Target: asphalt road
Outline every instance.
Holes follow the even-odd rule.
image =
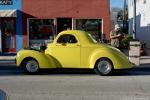
[[[29,75],[25,73],[21,70],[20,69],[16,69],[14,65],[12,64],[7,65],[3,64],[0,64],[0,89],[5,91],[6,92],[9,99],[10,100],[150,100],[150,65],[146,65],[134,68],[135,69],[129,70],[119,71],[110,76],[101,76],[97,75],[92,71],[94,70],[68,70],[70,69],[64,70],[43,70],[39,73],[35,75]]]

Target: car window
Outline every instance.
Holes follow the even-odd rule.
[[[57,43],[77,43],[77,38],[76,40],[75,36],[67,34],[68,35],[63,35],[58,38]]]

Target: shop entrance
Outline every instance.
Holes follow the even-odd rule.
[[[57,21],[57,34],[62,31],[64,31],[62,30],[72,29],[72,18],[58,18]]]
[[[16,18],[12,17],[5,17],[4,19],[4,17],[0,19],[1,28],[0,26],[1,30],[1,31],[2,41],[1,39],[2,45],[2,52],[16,52]]]

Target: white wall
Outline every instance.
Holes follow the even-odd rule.
[[[148,48],[150,48],[150,5],[149,7],[150,3],[150,0],[142,0],[137,0],[136,7],[136,37],[140,40],[142,40],[146,42]],[[132,29],[133,21],[133,0],[128,0],[128,10],[129,8],[128,12],[129,16],[128,14],[129,20],[129,33],[133,33],[132,32],[133,27]],[[150,55],[150,50],[146,51],[149,52]],[[145,3],[144,1],[145,1],[147,2]]]

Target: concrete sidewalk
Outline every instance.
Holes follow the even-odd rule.
[[[140,59],[140,64],[150,64],[150,56],[141,56]]]
[[[0,61],[11,61],[15,60],[15,57],[17,56],[0,56]]]

